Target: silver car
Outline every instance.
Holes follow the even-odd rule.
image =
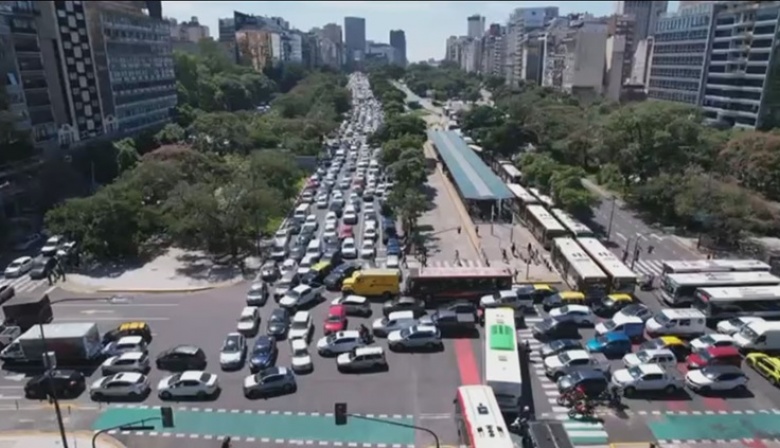
[[[251,399],[263,397],[273,396],[281,394],[294,393],[297,387],[295,376],[291,370],[285,367],[277,367],[268,368],[245,378],[243,387],[244,395]]]
[[[393,350],[418,349],[422,348],[431,349],[439,349],[443,348],[443,344],[439,330],[435,326],[425,325],[417,325],[389,333],[387,339],[389,347]]]

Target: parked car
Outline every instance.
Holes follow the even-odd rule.
[[[249,376],[244,379],[243,390],[245,396],[250,399],[278,395],[282,393],[291,393],[297,391],[297,386],[295,377],[292,371],[284,367],[269,367]]]
[[[175,398],[189,398],[206,399],[210,397],[214,397],[219,391],[220,387],[217,375],[202,371],[186,371],[166,377],[159,381],[158,386],[158,397],[164,400],[169,400]]]
[[[237,332],[228,334],[223,344],[220,354],[220,365],[223,370],[232,370],[242,368],[245,362],[247,351],[247,341],[245,336]]]
[[[206,369],[207,363],[205,352],[201,348],[190,345],[180,345],[161,352],[156,359],[156,367],[161,370],[177,371],[196,370]]]

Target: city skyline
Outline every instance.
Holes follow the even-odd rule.
[[[524,2],[478,1],[450,2],[414,1],[334,1],[268,2],[230,1],[214,3],[198,2],[196,8],[192,8],[192,3],[163,1],[163,15],[182,21],[197,15],[201,23],[209,27],[214,38],[218,27],[218,18],[231,17],[234,10],[249,14],[284,17],[295,28],[305,31],[331,22],[343,25],[344,17],[350,16],[366,18],[366,40],[388,43],[390,30],[399,29],[405,30],[407,47],[407,58],[411,63],[431,59],[443,59],[445,51],[444,42],[451,35],[467,35],[467,17],[476,14],[485,16],[487,23],[505,23],[510,12],[519,7],[558,6],[561,15],[576,12],[586,12],[596,15],[608,15],[614,13],[615,1],[563,2],[528,1]],[[670,1],[669,10],[676,10],[679,1]],[[307,4],[305,8],[300,7],[302,3]]]

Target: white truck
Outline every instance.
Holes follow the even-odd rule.
[[[600,370],[606,373],[610,373],[610,365],[606,357],[600,354],[593,354],[581,349],[576,349],[563,352],[557,355],[548,357],[543,360],[543,363],[546,375],[556,380],[576,370],[586,368]]]
[[[96,362],[102,358],[102,339],[96,323],[52,323],[42,325],[43,331],[43,339],[41,332],[41,326],[34,326],[20,336],[0,352],[0,360],[7,364],[14,365],[42,365],[44,352],[50,351],[55,353],[57,366],[75,366],[88,364]]]
[[[762,320],[750,322],[741,327],[739,331],[733,335],[735,345],[742,351],[761,351],[767,353],[776,353],[780,352],[780,321],[765,321]]]

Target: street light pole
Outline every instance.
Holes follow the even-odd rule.
[[[611,199],[611,209],[607,233],[607,240],[609,241],[611,238],[611,233],[613,222],[615,210],[616,197],[613,195]]]
[[[139,420],[134,422],[126,423],[112,427],[106,428],[96,431],[93,435],[91,442],[91,447],[96,448],[97,439],[100,435],[113,430],[137,430],[139,431],[155,429],[155,427],[147,424],[147,422],[158,420],[161,418],[157,417],[151,417],[145,419]]]
[[[60,406],[52,376],[52,370],[53,366],[49,365],[45,365],[46,369],[46,379],[49,392],[55,412],[59,431],[61,438],[63,448],[68,448],[68,444]],[[46,362],[48,354],[48,344],[45,335],[43,321],[43,312],[47,309],[45,308],[38,312],[38,324],[43,350],[43,357],[42,361]]]

